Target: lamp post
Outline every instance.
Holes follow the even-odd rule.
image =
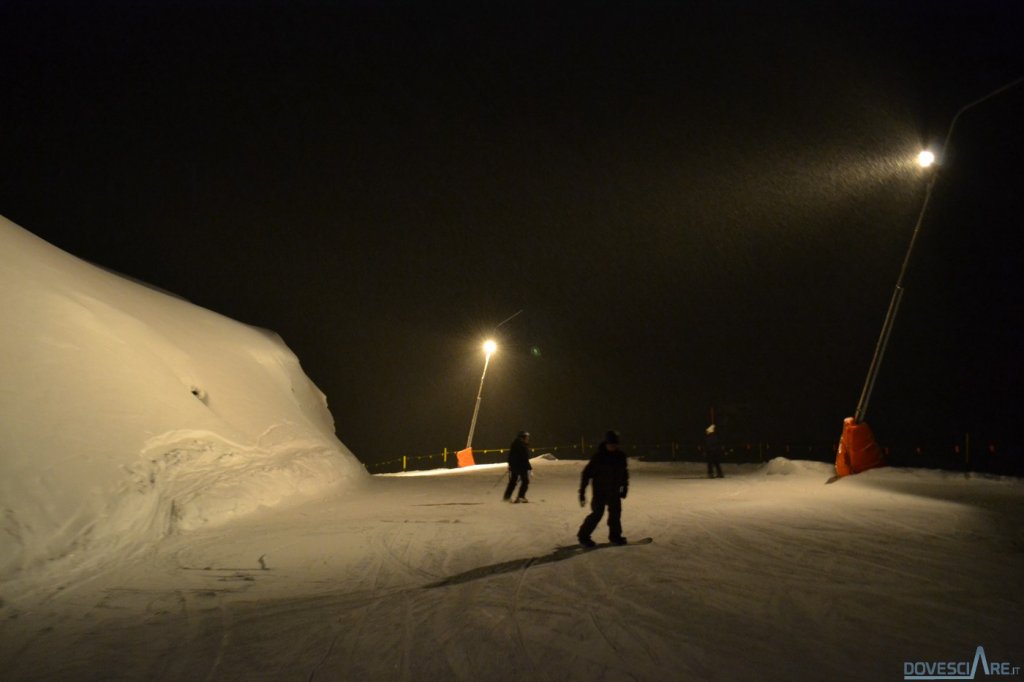
[[[858,424],[863,423],[874,385],[889,339],[904,290],[903,283],[913,249],[919,234],[924,217],[940,172],[936,169],[929,180],[924,198],[899,274],[875,350],[854,416],[854,422]],[[1024,82],[1024,78],[1018,78],[969,103],[957,111],[950,124],[941,151],[945,152],[948,148],[956,123],[964,112]],[[923,168],[930,168],[937,160],[933,152],[926,150],[920,153],[917,158],[918,165]]]
[[[904,291],[903,283],[913,249],[916,243],[939,173],[936,168],[929,179],[925,195],[895,286],[854,416],[844,419],[843,431],[836,453],[836,474],[829,482],[836,480],[840,477],[861,472],[884,464],[881,451],[868,425],[864,421],[870,399],[881,363],[885,352]],[[1024,82],[1024,78],[1019,78],[958,109],[951,122],[941,149],[944,153],[948,148],[956,124],[962,114],[973,107]],[[918,155],[917,162],[923,168],[930,168],[938,160],[933,152],[925,150]]]
[[[483,345],[483,349],[485,353],[485,361],[474,409],[467,440],[466,449],[470,448],[471,446],[481,402],[483,385],[491,355],[496,351],[497,346],[495,342],[489,339]]]
[[[854,415],[854,421],[859,424],[863,422],[874,385],[889,339],[904,291],[903,282],[914,246],[918,237],[924,216],[939,172],[935,171],[929,180],[924,199],[896,283],[876,346],[864,385]],[[925,149],[918,154],[917,163],[921,168],[926,169],[932,166],[935,160],[934,153]]]

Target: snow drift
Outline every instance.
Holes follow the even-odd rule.
[[[297,359],[277,335],[235,321],[81,261],[0,217],[0,373],[0,581],[12,578],[27,568],[40,569],[53,559],[70,558],[74,567],[122,555],[169,533],[222,523],[256,509],[310,496],[340,482],[354,483],[367,478],[363,467],[335,437],[325,397],[303,372]]]

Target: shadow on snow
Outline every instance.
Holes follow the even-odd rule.
[[[486,566],[478,567],[462,573],[444,578],[438,581],[422,586],[426,588],[435,588],[464,583],[506,573],[510,573],[522,569],[524,570],[532,566],[561,561],[583,554],[589,550],[576,546],[560,548],[545,556],[517,559]]]
[[[544,556],[513,560],[476,568],[462,573],[447,577],[435,582],[423,586],[424,589],[460,584],[493,576],[526,569],[533,566],[562,561],[594,551],[601,548],[619,546],[610,542],[598,543],[594,548],[587,548],[577,545],[558,547],[550,554]],[[650,544],[652,538],[645,538],[635,543],[630,544],[634,546],[646,544]]]

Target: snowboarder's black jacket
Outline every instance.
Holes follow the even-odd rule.
[[[721,458],[724,449],[718,440],[717,433],[706,434],[704,441],[704,448],[706,456],[713,459],[717,459]]]
[[[599,447],[583,470],[581,478],[580,490],[584,491],[591,480],[593,480],[593,494],[618,497],[627,491],[629,480],[626,454],[620,449],[613,451],[608,450],[606,443],[601,443]]]
[[[530,457],[530,451],[526,444],[520,437],[512,442],[509,450],[508,459],[509,470],[521,472],[532,470],[532,466],[529,461]]]

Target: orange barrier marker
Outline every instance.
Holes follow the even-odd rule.
[[[849,417],[844,420],[843,431],[836,458],[835,468],[838,476],[844,476],[862,472],[869,469],[885,465],[880,449],[869,426],[864,422],[856,423],[853,417]]]
[[[472,448],[470,447],[456,453],[458,465],[460,467],[472,466],[475,465]]]

